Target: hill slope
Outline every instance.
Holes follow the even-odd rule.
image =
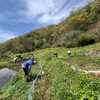
[[[98,56],[92,55],[86,55],[86,51],[89,50],[100,50],[100,43],[93,45],[82,48],[71,48],[73,58],[68,58],[67,55],[67,51],[68,49],[62,47],[58,48],[50,48],[38,50],[32,52],[34,55],[37,61],[37,64],[32,66],[34,67],[32,69],[32,74],[30,78],[28,83],[26,83],[24,78],[24,74],[21,69],[5,87],[0,90],[0,100],[27,100],[30,87],[32,84],[32,80],[35,79],[35,78],[39,71],[39,60],[42,59],[42,65],[44,73],[44,75],[41,75],[38,80],[35,86],[34,91],[33,93],[32,91],[32,96],[33,100],[76,100],[99,100],[100,98],[100,79],[98,78],[91,77],[90,75],[82,71],[74,70],[70,67],[73,66],[74,66],[79,69],[89,70],[92,69],[96,70],[100,70],[100,59]],[[53,53],[56,51],[58,53],[58,57],[56,58]],[[84,67],[82,64],[82,63],[86,65]],[[91,66],[91,68],[88,66],[93,65],[95,66]],[[28,54],[27,52],[26,56]],[[88,63],[83,63],[86,62]]]
[[[27,52],[32,51],[36,49],[54,47],[75,47],[84,46],[98,42],[100,42],[100,0],[96,0],[92,2],[91,2],[84,7],[83,8],[79,8],[75,10],[71,11],[69,17],[63,20],[58,24],[56,25],[52,25],[42,28],[35,30],[34,30],[16,38],[12,39],[9,40],[4,43],[1,43],[0,46],[0,56],[6,56],[7,54],[21,52]]]

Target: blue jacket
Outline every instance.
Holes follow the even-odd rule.
[[[24,67],[28,69],[33,63],[33,61],[31,60],[29,60],[23,63],[23,65]]]

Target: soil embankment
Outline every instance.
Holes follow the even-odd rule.
[[[88,50],[84,53],[86,53],[86,55],[91,55],[96,56],[100,56],[100,50]]]
[[[89,74],[94,77],[99,78],[100,78],[100,71],[88,71]]]

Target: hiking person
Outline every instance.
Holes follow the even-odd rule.
[[[57,57],[58,55],[56,51],[54,54],[54,57]]]
[[[32,65],[36,63],[37,62],[33,60],[35,59],[31,59],[31,60],[26,61],[22,64],[21,68],[22,67],[25,74],[25,77],[27,79],[25,79],[27,83],[28,79],[29,73],[31,70]]]
[[[72,51],[68,50],[68,57],[71,57],[71,52]]]
[[[14,60],[13,60],[15,64],[16,64],[16,63],[18,59],[18,57],[15,57]]]

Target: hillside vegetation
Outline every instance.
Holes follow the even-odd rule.
[[[94,75],[95,77],[91,76],[90,74],[86,73],[86,71],[91,70],[100,70],[100,0],[95,0],[91,2],[84,6],[86,7],[76,9],[70,12],[70,14],[68,18],[64,19],[62,19],[60,23],[56,25],[52,25],[35,30],[33,30],[23,35],[7,41],[3,43],[0,43],[0,68],[5,67],[11,68],[12,67],[17,68],[21,68],[20,67],[22,63],[20,60],[15,65],[12,60],[18,55],[23,52],[25,58],[29,59],[29,55],[34,54],[37,63],[33,65],[30,76],[28,82],[25,82],[24,73],[22,69],[20,69],[18,73],[14,76],[10,82],[5,85],[1,90],[0,88],[0,100],[28,100],[28,95],[33,81],[36,77],[38,73],[40,70],[40,66],[39,62],[41,58],[42,62],[42,65],[44,73],[43,75],[41,74],[35,85],[34,91],[32,91],[32,100],[100,100],[100,75]],[[68,59],[67,53],[68,49],[70,49],[72,53],[72,57]],[[58,52],[58,57],[54,57],[54,52]]]
[[[89,50],[96,50],[94,51],[100,50],[100,43],[98,43],[93,45],[92,45],[84,47],[85,48],[70,48],[70,49],[72,52],[72,57],[70,58],[67,57],[67,53],[68,49],[64,48],[65,47],[50,48],[38,50],[33,51],[35,52],[30,52],[35,56],[35,60],[38,62],[32,67],[32,72],[28,82],[26,84],[24,77],[24,73],[22,70],[22,69],[16,74],[8,84],[1,89],[0,90],[0,100],[27,100],[28,98],[28,94],[33,80],[37,75],[40,69],[39,66],[39,61],[41,58],[42,62],[42,66],[44,73],[44,75],[41,75],[37,81],[37,82],[35,85],[34,91],[32,93],[32,100],[99,100],[100,98],[100,78],[93,77],[81,70],[100,70],[100,60],[99,56],[91,54],[92,55],[88,55],[85,53]],[[58,53],[58,57],[54,57],[54,52],[56,52]],[[72,65],[73,66],[78,69],[74,70],[72,69]],[[28,52],[23,55],[27,56],[30,54]],[[9,58],[8,62],[9,64],[9,61],[13,58]],[[6,59],[2,58],[2,61]]]
[[[56,25],[52,25],[35,30],[33,30],[23,35],[13,39],[11,39],[5,42],[0,44],[0,55],[1,57],[5,57],[10,54],[13,53],[24,52],[28,52],[32,51],[36,49],[40,49],[52,47],[68,47],[68,48],[72,47],[76,47],[89,45],[98,42],[100,42],[100,0],[94,0],[94,1],[89,3],[82,8],[74,9],[76,10],[71,11],[69,17],[68,16],[65,20],[63,17],[60,23]]]

